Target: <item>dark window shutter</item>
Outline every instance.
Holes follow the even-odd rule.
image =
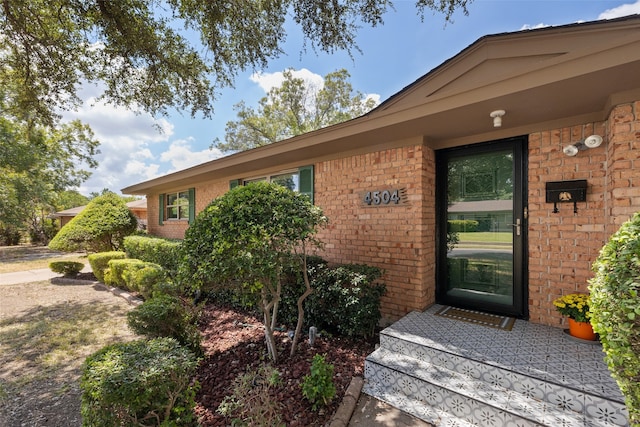
[[[164,218],[165,204],[165,194],[160,194],[159,197],[159,202],[158,221],[159,225],[163,225]]]
[[[188,192],[189,202],[189,224],[193,223],[195,219],[195,188],[189,188]]]
[[[230,189],[231,190],[235,188],[240,185],[240,180],[238,179],[234,180],[231,180],[230,183],[229,187]]]
[[[310,199],[312,204],[314,201],[314,168],[313,164],[308,166],[304,166],[299,168],[299,181],[300,193],[307,195]]]

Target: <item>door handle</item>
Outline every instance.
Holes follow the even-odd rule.
[[[515,224],[507,224],[513,227],[515,227],[516,235],[516,236],[520,236],[521,234],[521,219],[519,218],[517,218]]]

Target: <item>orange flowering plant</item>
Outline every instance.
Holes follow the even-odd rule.
[[[589,295],[575,293],[562,296],[553,301],[553,304],[560,313],[579,322],[589,322],[590,317],[589,306]]]

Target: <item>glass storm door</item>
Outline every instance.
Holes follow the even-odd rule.
[[[437,296],[440,303],[456,306],[524,317],[526,316],[525,291],[525,240],[526,236],[525,215],[525,166],[526,138],[518,138],[500,142],[447,150],[438,153],[438,173],[437,177],[439,237],[438,276]]]

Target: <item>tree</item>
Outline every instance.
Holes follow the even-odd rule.
[[[215,93],[221,87],[231,85],[238,72],[247,68],[260,69],[282,53],[282,45],[286,39],[285,18],[290,15],[311,48],[331,53],[337,50],[357,51],[356,34],[362,23],[373,27],[383,23],[383,16],[393,5],[391,0],[291,0],[269,1],[132,0],[124,1],[92,0],[23,0],[2,2],[0,8],[0,86],[11,84],[18,88],[11,103],[15,110],[51,125],[56,120],[56,111],[72,108],[80,102],[76,92],[84,81],[104,83],[104,100],[120,106],[147,111],[152,114],[166,114],[169,109],[190,110],[192,115],[200,112],[210,118]],[[472,0],[416,0],[416,7],[422,13],[427,9],[440,11],[448,21],[459,7],[467,14],[466,5]],[[200,38],[196,44],[188,39],[193,33]]]
[[[136,218],[127,207],[122,198],[112,192],[95,198],[81,212],[62,228],[49,244],[50,249],[64,251],[85,251],[92,252],[115,251],[123,248],[123,241],[125,237],[131,234],[136,230],[137,224]]]
[[[275,184],[257,182],[245,186],[237,187],[216,199],[200,213],[186,232],[183,244],[183,258],[179,275],[181,283],[189,283],[202,290],[230,287],[252,295],[259,295],[259,304],[263,317],[268,352],[273,361],[277,362],[277,353],[274,335],[285,267],[294,261],[305,278],[306,291],[298,300],[299,309],[311,290],[306,272],[307,250],[320,244],[314,237],[317,231],[326,221],[320,208],[312,205],[308,197]],[[298,324],[292,346],[294,352],[302,324],[302,310],[299,310]]]
[[[91,173],[86,169],[96,167],[93,157],[98,151],[98,141],[94,140],[92,131],[89,127],[76,121],[52,127],[40,125],[25,121],[11,115],[7,106],[9,102],[0,95],[0,226],[17,230],[28,230],[33,239],[47,242],[49,237],[47,215],[58,208],[58,199],[64,191],[78,186],[88,178]]]
[[[290,69],[283,72],[284,80],[281,86],[272,88],[267,95],[261,99],[257,111],[241,102],[235,105],[238,121],[229,121],[226,126],[225,144],[217,139],[213,144],[222,151],[241,151],[261,146],[345,121],[363,114],[375,107],[376,101],[358,92],[353,93],[352,87],[348,80],[350,76],[347,70],[343,69],[327,74],[324,78],[324,87],[318,88],[306,84],[304,79],[293,77],[293,71]]]

